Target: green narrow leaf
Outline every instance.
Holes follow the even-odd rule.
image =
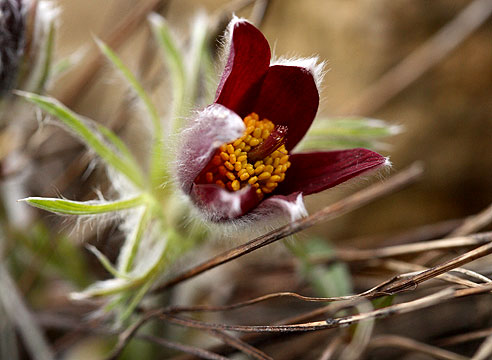
[[[135,309],[143,298],[149,289],[150,289],[154,282],[154,278],[149,278],[147,282],[140,287],[129,303],[125,308],[119,319],[121,322],[125,322],[132,314]]]
[[[141,274],[133,274],[129,275],[129,280],[121,278],[114,278],[112,279],[99,281],[93,284],[81,292],[72,294],[73,299],[83,299],[93,297],[106,296],[119,294],[123,294],[129,290],[133,291],[146,283],[156,275],[162,267],[163,260],[166,258],[167,243],[161,242],[155,247],[155,251],[152,258],[148,259],[147,268],[142,270]]]
[[[159,115],[157,110],[155,106],[146,92],[143,87],[133,74],[126,66],[123,62],[105,43],[100,40],[96,38],[95,41],[101,51],[111,62],[116,68],[124,77],[128,82],[131,87],[135,92],[144,104],[151,118],[157,137],[160,137],[160,131],[161,127]]]
[[[203,70],[204,74],[205,92],[204,100],[204,104],[197,104],[199,105],[210,104],[214,99],[217,86],[218,81],[219,82],[212,55],[210,49],[206,46],[202,55],[202,62],[201,66]]]
[[[382,120],[360,117],[352,117],[350,118],[325,118],[317,120],[316,121],[312,129],[316,134],[325,135],[352,136],[368,138],[380,138],[398,134],[401,130],[400,126],[391,125]]]
[[[135,230],[131,237],[128,237],[121,251],[120,256],[120,261],[118,267],[119,271],[125,273],[129,272],[133,264],[134,259],[136,255],[144,233],[150,220],[150,211],[148,207],[143,210]]]
[[[53,55],[54,46],[55,40],[55,33],[56,27],[54,22],[51,22],[49,28],[48,34],[46,39],[46,43],[44,45],[45,49],[44,50],[44,55],[41,74],[40,78],[36,86],[36,92],[41,93],[43,90],[45,85],[49,78],[51,71],[51,66]]]
[[[55,63],[51,67],[51,73],[50,78],[56,80],[69,71],[71,71],[74,67],[79,65],[83,61],[85,56],[89,50],[89,45],[85,45],[80,47],[69,55],[65,57],[60,59]]]
[[[165,234],[165,238],[160,239],[160,241],[154,243],[149,256],[142,265],[146,265],[138,270],[138,274],[134,269],[129,275],[132,280],[127,280],[120,278],[105,280],[94,283],[86,289],[81,292],[71,294],[73,299],[83,299],[93,297],[116,295],[125,296],[127,291],[138,289],[142,286],[144,286],[162,271],[163,267],[167,265],[170,259],[168,250],[173,248],[182,241],[182,238],[172,230],[168,230]],[[118,304],[119,300],[114,303]]]
[[[367,148],[372,148],[377,147],[375,143],[370,141],[363,140],[350,138],[335,138],[327,136],[323,138],[315,138],[310,136],[306,136],[302,141],[296,148],[296,151],[321,150],[346,149],[356,148],[360,147]]]
[[[298,147],[299,150],[330,149],[334,149],[360,147],[368,147],[370,148],[377,147],[382,144],[380,140],[401,132],[401,127],[389,124],[381,120],[359,117],[351,117],[349,118],[322,118],[316,120],[306,136]]]
[[[173,85],[172,87],[173,91],[174,111],[173,127],[172,129],[173,133],[181,127],[181,119],[184,114],[185,99],[187,78],[185,62],[173,35],[164,18],[156,13],[152,13],[148,17],[152,30],[164,56],[164,59],[169,69]]]
[[[352,291],[352,283],[350,273],[346,265],[341,263],[337,263],[329,265],[311,263],[310,258],[315,254],[318,256],[329,256],[333,254],[333,248],[325,240],[318,238],[312,238],[307,241],[301,242],[294,240],[289,244],[289,248],[292,252],[300,261],[302,266],[301,269],[302,273],[320,296],[327,297],[340,296],[349,295]]]
[[[382,297],[371,300],[374,309],[378,309],[386,307],[392,305],[395,297],[394,295],[390,295],[386,296],[382,296]]]
[[[54,198],[32,197],[20,200],[18,201],[24,201],[33,206],[44,210],[60,214],[73,215],[95,215],[124,210],[136,207],[145,204],[145,198],[142,194],[135,197],[127,199],[114,201],[91,201],[83,202]]]
[[[193,22],[193,26],[191,36],[191,42],[189,59],[191,59],[187,86],[186,87],[188,93],[184,96],[192,107],[196,103],[197,97],[197,91],[200,86],[199,82],[200,78],[200,71],[203,66],[206,66],[206,58],[208,54],[208,49],[207,45],[208,39],[208,27],[206,15],[203,13],[197,15]],[[180,115],[187,115],[185,113]]]
[[[103,125],[98,123],[97,126],[98,131],[105,137],[107,141],[108,141],[125,157],[127,161],[132,163],[137,168],[139,167],[133,155],[125,144],[118,135],[117,135],[110,129]]]
[[[87,249],[93,253],[98,259],[105,269],[116,278],[122,278],[127,280],[131,280],[130,279],[127,275],[122,274],[115,269],[107,257],[98,250],[95,246],[91,245],[86,245]]]
[[[144,188],[144,183],[143,176],[140,170],[131,163],[119,156],[104,142],[96,131],[92,129],[76,114],[55,99],[48,97],[42,96],[32,93],[16,91],[16,94],[37,105],[44,110],[52,115],[56,116],[61,121],[79,137],[109,165],[124,175],[134,184],[140,188]]]
[[[100,40],[96,38],[96,42],[102,52],[112,63],[120,73],[121,73],[143,103],[149,115],[152,122],[154,135],[152,148],[151,173],[152,185],[155,187],[161,184],[166,173],[164,154],[163,148],[161,143],[162,137],[162,130],[161,121],[157,109],[146,92],[143,87],[137,79],[116,54],[105,44]]]

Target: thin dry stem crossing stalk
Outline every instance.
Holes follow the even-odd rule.
[[[138,330],[149,320],[158,316],[164,312],[163,310],[148,311],[144,316],[124,331],[119,334],[118,338],[118,342],[111,352],[106,358],[106,360],[116,360],[131,340],[135,337]],[[226,344],[248,355],[252,358],[260,360],[271,360],[273,359],[260,350],[250,345],[238,338],[232,336],[221,330],[208,330],[209,334],[222,340]],[[162,345],[169,347],[177,344],[168,342]],[[167,341],[159,338],[154,337],[151,341],[160,340]]]
[[[310,297],[291,292],[278,292],[264,295],[259,297],[236,303],[228,305],[216,306],[201,305],[191,306],[174,306],[163,309],[162,313],[173,314],[184,312],[216,312],[227,311],[249,306],[273,299],[283,297],[290,297],[309,302],[332,302],[348,300],[352,300],[364,296],[360,294],[336,297]]]
[[[250,15],[251,20],[257,27],[261,27],[262,24],[270,4],[270,0],[256,0],[254,4],[253,8],[251,12],[251,17]]]
[[[315,331],[319,330],[337,328],[357,323],[361,321],[402,314],[440,304],[445,301],[461,297],[480,294],[492,291],[492,284],[488,284],[478,287],[458,290],[452,287],[444,289],[438,292],[415,300],[371,311],[350,316],[298,324],[286,325],[261,325],[255,326],[214,324],[176,316],[163,314],[158,317],[161,320],[186,327],[208,330],[210,329],[243,332],[292,332]]]
[[[492,243],[488,243],[478,248],[445,262],[445,263],[439,265],[422,272],[410,278],[397,281],[380,290],[385,293],[392,294],[413,288],[420,283],[430,279],[454,269],[481,257],[488,255],[492,253]]]
[[[479,213],[470,217],[466,219],[464,223],[450,234],[452,236],[461,236],[470,234],[477,231],[491,223],[492,223],[492,203],[488,207]]]
[[[314,257],[310,260],[316,263],[325,262],[331,262],[337,260],[348,262],[369,260],[392,257],[430,251],[430,250],[447,249],[466,247],[481,245],[492,241],[492,232],[473,234],[472,236],[464,236],[409,244],[391,246],[373,249],[336,249],[334,255],[329,257]]]
[[[331,220],[348,212],[356,209],[374,200],[399,190],[415,181],[421,176],[423,171],[422,167],[418,162],[384,182],[373,185],[319,211],[305,218],[293,222],[255,239],[221,254],[205,262],[194,267],[161,285],[152,291],[155,293],[161,292],[177,284],[194,277],[204,272],[268,245],[308,228],[323,221]]]
[[[137,338],[148,341],[167,348],[177,350],[193,356],[196,358],[211,360],[230,360],[223,356],[217,354],[210,351],[201,349],[196,347],[186,345],[170,341],[156,336],[150,335],[142,335]]]
[[[374,338],[369,344],[369,348],[388,347],[395,347],[409,350],[429,355],[436,359],[449,360],[467,360],[468,358],[458,354],[423,343],[416,341],[412,339],[394,335],[381,335]]]
[[[242,352],[247,355],[251,358],[261,360],[273,360],[273,358],[256,348],[243,341],[240,339],[228,334],[227,332],[219,330],[212,330],[208,332],[224,341],[224,343]]]
[[[382,262],[382,266],[388,269],[400,272],[403,271],[427,271],[428,269],[427,267],[416,264],[409,263],[401,261],[391,260],[387,260]],[[462,285],[468,287],[475,287],[480,285],[474,282],[446,273],[438,276],[436,278],[455,284]],[[454,268],[453,271],[457,271]]]
[[[484,341],[474,355],[472,359],[473,360],[486,360],[491,358],[492,356],[492,335],[489,335]]]
[[[157,317],[176,324],[206,330],[230,330],[244,332],[283,332],[320,330],[348,325],[364,320],[373,319],[398,313],[400,314],[430,306],[454,298],[492,291],[492,283],[489,282],[485,285],[479,285],[471,282],[464,284],[472,287],[468,289],[457,290],[453,288],[447,288],[435,294],[405,303],[391,306],[343,318],[300,324],[292,324],[257,326],[234,326],[218,324],[210,324],[190,319],[177,317],[171,314],[181,311],[212,311],[227,310],[245,306],[277,296],[285,296],[286,294],[310,301],[345,301],[340,303],[340,307],[354,306],[362,297],[370,298],[388,294],[392,294],[412,288],[422,282],[442,274],[447,271],[486,255],[492,251],[492,242],[480,247],[433,268],[426,270],[415,275],[401,279],[396,277],[360,294],[349,296],[333,298],[308,298],[292,293],[283,293],[271,294],[244,302],[222,307],[178,307],[148,311],[142,319],[125,332],[125,336],[120,337],[120,346],[124,346],[137,329],[150,319]],[[329,309],[325,307],[314,312],[321,314]],[[451,279],[450,274],[445,274]]]
[[[328,345],[323,352],[319,360],[330,360],[336,353],[338,349],[343,343],[343,339],[341,336],[337,336],[339,337],[334,338]]]
[[[466,342],[472,341],[486,337],[492,335],[492,327],[489,328],[457,335],[442,339],[436,342],[436,345],[441,346],[450,346]]]
[[[424,270],[413,276],[398,276],[362,293],[356,295],[328,298],[307,297],[293,293],[275,293],[231,305],[213,307],[213,306],[173,307],[145,311],[141,319],[120,334],[118,343],[108,358],[108,360],[116,359],[137,331],[148,321],[156,317],[175,324],[206,330],[222,338],[228,344],[258,359],[269,359],[266,354],[236,338],[230,337],[221,331],[230,330],[244,332],[284,332],[320,330],[338,327],[394,314],[400,314],[427,307],[454,298],[492,291],[492,282],[487,282],[485,286],[461,279],[445,273],[469,262],[492,253],[492,232],[470,236],[475,241],[488,241],[488,243],[433,268]],[[175,316],[173,314],[180,312],[213,311],[225,311],[251,305],[277,297],[284,296],[294,297],[306,301],[332,302],[339,301],[341,307],[354,306],[364,298],[372,298],[387,294],[395,294],[415,287],[420,283],[441,275],[445,280],[471,287],[468,289],[460,290],[450,287],[428,296],[405,303],[395,305],[342,318],[299,324],[291,324],[256,326],[239,326],[216,324],[210,324],[194,320]],[[422,266],[393,261],[386,261],[387,264],[395,266],[399,269],[403,266],[407,268],[421,270]],[[329,309],[325,307],[316,311],[320,314]],[[460,238],[461,243],[466,242],[466,238]]]
[[[363,244],[370,243],[379,244],[382,246],[389,245],[393,246],[442,238],[449,235],[454,230],[464,223],[464,219],[452,219],[430,224],[419,226],[393,234],[383,234],[368,236],[361,236],[347,240],[348,243],[357,244]]]

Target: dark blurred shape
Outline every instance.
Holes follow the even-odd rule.
[[[19,68],[24,51],[25,37],[25,4],[20,0],[0,0],[0,96],[2,96],[12,88]]]

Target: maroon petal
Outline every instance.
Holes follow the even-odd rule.
[[[241,118],[235,113],[223,106],[218,104],[212,104],[198,113],[196,115],[189,127],[182,131],[179,137],[180,146],[176,158],[175,168],[179,184],[184,193],[189,194],[194,180],[208,163],[216,149],[222,144],[236,139],[242,135],[244,131],[244,124]]]
[[[215,102],[223,105],[232,110],[242,117],[248,115],[257,96],[263,78],[269,67],[271,54],[268,42],[260,31],[251,24],[245,21],[238,21],[232,25],[232,37],[228,59],[217,90]]]
[[[321,191],[339,184],[363,173],[369,170],[378,168],[386,163],[386,158],[375,152],[361,148],[347,150],[294,154],[290,156],[289,160],[291,165],[286,174],[285,180],[280,184],[275,193],[287,195],[291,193],[300,192],[307,195]]]
[[[303,137],[309,128],[316,114],[319,103],[319,94],[312,73],[306,68],[291,66],[277,65],[270,67],[262,85],[258,99],[253,109],[261,118],[266,118],[279,125],[286,125],[288,129],[286,146],[287,150],[291,150]]]
[[[240,191],[230,192],[215,185],[205,184],[193,184],[190,195],[193,202],[207,218],[209,221],[220,222],[237,218],[245,214],[258,205],[259,201],[254,188],[248,186]]]
[[[290,221],[294,221],[306,216],[308,214],[303,201],[303,196],[299,191],[286,196],[280,195],[274,195],[261,202],[251,213],[250,217],[254,219],[269,218],[281,216],[288,217]]]

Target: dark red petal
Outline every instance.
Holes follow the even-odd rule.
[[[292,222],[308,215],[304,204],[302,193],[298,192],[296,193],[292,193],[286,196],[282,195],[274,195],[261,202],[260,205],[251,212],[251,216],[254,218],[255,216],[268,214],[271,217],[275,217],[278,215],[283,215],[289,217]]]
[[[233,25],[232,33],[232,37],[228,59],[217,90],[215,102],[221,104],[234,111],[242,117],[248,115],[257,96],[263,78],[269,67],[271,54],[268,42],[260,31],[251,24],[245,21],[239,21]]]
[[[254,188],[248,187],[236,192],[230,192],[215,185],[203,184],[194,184],[190,194],[191,198],[194,203],[208,219],[215,222],[219,222],[229,220],[240,217],[258,205],[259,201]]]
[[[257,102],[253,109],[261,118],[265,118],[270,120],[276,124],[288,126],[288,133],[286,145],[287,150],[291,150],[303,137],[309,128],[316,114],[319,103],[319,94],[313,77],[310,71],[301,67],[277,65],[270,67],[263,82]]]
[[[234,140],[241,136],[244,130],[244,124],[241,118],[235,113],[220,104],[212,104],[196,114],[189,127],[183,130],[179,135],[179,140],[180,146],[176,156],[176,173],[179,185],[185,194],[189,194],[194,180],[211,159],[215,151],[220,145]]]
[[[361,148],[327,152],[319,152],[295,154],[291,155],[289,159],[291,166],[287,171],[285,180],[279,185],[274,194],[288,194],[301,191],[305,195],[316,193],[339,184],[363,173],[369,170],[375,169],[385,164],[386,158],[375,152]]]

